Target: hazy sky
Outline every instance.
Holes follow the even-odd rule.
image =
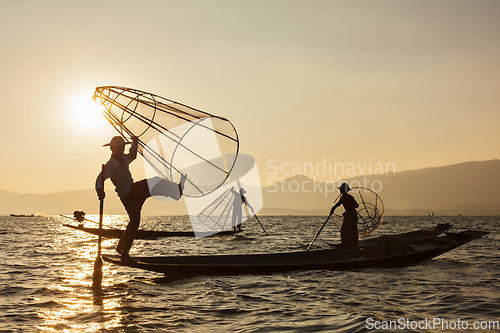
[[[269,165],[282,166],[285,173],[292,171],[286,163],[359,163],[393,163],[398,171],[451,164],[473,160],[486,160],[499,158],[500,136],[500,2],[475,0],[357,1],[233,1],[164,1],[21,1],[0,0],[0,25],[1,58],[0,67],[0,188],[20,192],[46,193],[92,187],[100,167],[109,157],[109,149],[100,147],[116,133],[92,108],[92,96],[96,86],[117,85],[148,91],[230,119],[237,129],[241,140],[241,152],[256,157],[264,186],[274,170]],[[133,167],[135,179],[142,177],[142,156]],[[337,179],[337,175],[308,175],[321,179]],[[279,172],[275,178],[287,177]]]

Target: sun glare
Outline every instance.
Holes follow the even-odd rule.
[[[106,120],[102,113],[102,110],[100,105],[93,101],[92,96],[86,94],[81,96],[77,96],[72,100],[71,111],[71,121],[74,122],[74,126],[86,131],[98,131],[104,128],[107,124]]]

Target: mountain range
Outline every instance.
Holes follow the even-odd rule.
[[[352,186],[364,186],[377,192],[384,202],[386,215],[427,215],[433,213],[437,215],[500,215],[500,160],[461,162],[459,164],[377,175],[360,176],[343,180]],[[264,206],[259,214],[268,215],[326,215],[339,192],[335,187],[339,185],[327,182],[319,182],[302,175],[297,175],[266,187],[262,188]],[[17,214],[72,214],[76,210],[82,210],[89,214],[98,213],[99,204],[94,190],[90,189],[60,192],[49,194],[21,194],[0,189],[0,215]],[[148,199],[143,207],[143,215],[180,215],[187,214],[184,202],[168,202]],[[109,187],[105,201],[105,214],[125,214],[125,210],[114,192]]]
[[[343,180],[352,186],[362,186],[372,189],[377,192],[384,202],[386,214],[393,215],[427,215],[432,213],[442,215],[500,215],[500,160],[468,162],[452,165],[378,175],[361,176]],[[339,194],[338,190],[326,196],[324,192],[312,191],[313,184],[304,189],[312,192],[299,191],[294,193],[290,191],[286,193],[279,191],[275,193],[269,193],[264,190],[264,206],[268,213],[281,214],[286,214],[295,209],[291,214],[327,214],[332,203]],[[294,186],[283,185],[285,189],[296,189],[296,183],[304,184],[310,180],[299,175],[284,181],[290,184],[295,181]],[[316,187],[325,189],[324,185]]]

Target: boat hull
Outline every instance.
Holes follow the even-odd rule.
[[[150,239],[166,237],[196,237],[195,233],[192,231],[166,231],[144,230],[138,230],[135,239]],[[102,229],[102,236],[106,238],[120,238],[124,230],[118,229]],[[62,224],[64,226],[78,230],[95,235],[99,235],[99,228],[89,228],[81,226],[77,226],[69,224]],[[197,233],[198,237],[203,237],[213,235],[229,235],[240,232],[242,231],[240,230],[235,231],[231,230],[227,230],[215,234],[213,233]]]
[[[158,272],[174,276],[197,275],[220,275],[263,274],[299,270],[347,270],[380,267],[399,267],[434,258],[455,248],[487,234],[487,232],[475,231],[466,231],[459,234],[449,234],[445,236],[427,237],[425,242],[421,238],[411,246],[412,250],[408,252],[388,255],[386,245],[371,244],[355,247],[281,253],[237,255],[193,256],[147,257],[135,257],[137,263],[122,262],[119,256],[102,255],[104,260],[114,264]]]

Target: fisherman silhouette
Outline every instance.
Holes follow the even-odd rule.
[[[231,191],[234,196],[233,204],[232,217],[232,222],[231,226],[233,227],[234,231],[241,230],[242,218],[242,205],[244,204],[248,205],[248,203],[244,195],[247,192],[242,188],[238,191],[236,191],[234,187],[230,189],[232,190]]]
[[[138,137],[133,136],[131,146],[128,154],[124,154],[125,146],[131,142],[125,142],[121,136],[114,136],[108,144],[102,145],[110,147],[112,154],[105,166],[105,179],[110,178],[121,201],[129,217],[129,222],[126,229],[122,234],[117,246],[116,251],[121,254],[122,261],[135,261],[129,254],[131,248],[139,227],[141,216],[141,210],[145,200],[151,196],[159,195],[178,200],[182,197],[186,176],[182,174],[179,185],[159,177],[152,179],[145,179],[134,182],[131,174],[129,168],[130,163],[136,159],[138,146]],[[101,173],[97,176],[95,187],[99,200],[103,200],[106,195],[102,186],[103,182]]]
[[[347,193],[350,189],[347,183],[343,183],[338,189],[340,190],[341,196],[338,202],[333,206],[329,215],[333,215],[335,209],[341,205],[343,205],[345,210],[343,214],[343,223],[341,229],[341,236],[342,246],[358,246],[358,230],[357,226],[358,222],[358,216],[356,210],[359,206],[354,197]]]

